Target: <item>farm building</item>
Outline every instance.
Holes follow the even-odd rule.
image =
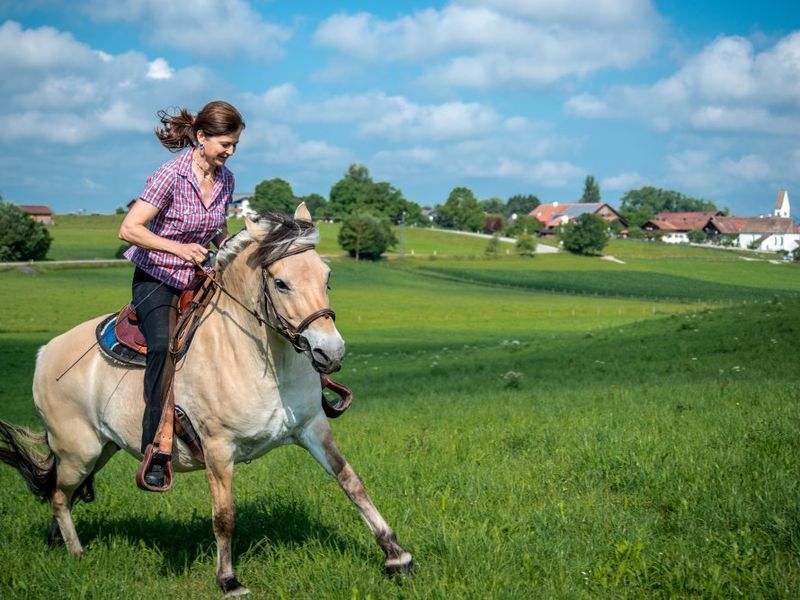
[[[231,200],[228,204],[227,209],[227,217],[240,217],[244,216],[253,217],[256,212],[250,209],[249,203],[253,196],[253,193],[234,193]]]
[[[692,211],[690,212],[659,212],[653,218],[642,224],[641,229],[650,232],[657,232],[661,234],[661,241],[668,243],[689,243],[688,232],[695,230],[703,230],[711,218],[717,216],[721,216],[725,213],[718,211]]]
[[[45,205],[18,205],[18,208],[28,215],[33,220],[48,225],[54,224],[52,209]]]
[[[609,223],[619,221],[624,227],[628,224],[619,213],[606,203],[554,203],[540,205],[530,212],[527,216],[538,219],[542,226],[541,234],[553,234],[558,227],[576,219],[581,215],[587,213],[596,214]]]
[[[715,216],[710,219],[704,230],[711,239],[727,236],[735,237],[735,245],[744,249],[754,249],[773,252],[782,251],[791,252],[800,245],[800,234],[793,220],[788,217],[767,216],[763,217],[733,217]]]

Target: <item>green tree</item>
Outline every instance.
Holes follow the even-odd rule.
[[[314,218],[326,218],[327,206],[328,202],[321,194],[314,193],[298,198],[298,200],[304,202]]]
[[[572,253],[582,255],[599,255],[610,239],[608,224],[600,216],[590,213],[584,213],[574,220],[561,227],[559,231],[559,235],[565,249]]]
[[[52,242],[52,238],[46,227],[42,224],[34,221],[15,205],[4,202],[0,196],[0,261],[8,262],[44,259]]]
[[[635,190],[630,190],[622,197],[619,211],[629,224],[630,228],[637,228],[660,212],[709,211],[714,212],[718,210],[714,202],[690,197],[676,191],[657,188],[649,185]]]
[[[480,201],[479,204],[481,208],[485,213],[505,214],[505,204],[501,198],[493,197],[488,199]]]
[[[367,214],[357,214],[346,217],[343,221],[338,236],[339,246],[357,260],[361,259],[376,260],[388,249],[394,246],[397,242],[388,219],[380,218]]]
[[[601,200],[599,184],[597,183],[592,175],[586,175],[583,194],[580,200],[581,203],[600,203]]]
[[[251,209],[259,213],[263,213],[271,211],[287,213],[291,214],[295,210],[297,202],[294,195],[290,184],[284,180],[279,178],[272,178],[261,182],[256,186],[254,196],[250,201],[250,205]]]
[[[505,208],[505,215],[510,218],[514,213],[518,216],[526,216],[533,210],[540,205],[540,201],[537,196],[530,194],[516,194],[508,198]]]
[[[489,240],[485,249],[485,255],[488,257],[496,257],[499,252],[499,235],[494,233]]]
[[[696,229],[688,232],[687,234],[688,240],[692,243],[700,244],[707,241],[707,236],[705,232],[701,229]]]
[[[445,204],[439,207],[436,218],[437,224],[444,228],[475,232],[479,230],[483,221],[483,212],[472,191],[465,187],[456,187],[451,191]]]
[[[517,239],[515,247],[515,252],[520,256],[532,257],[535,256],[536,247],[535,238],[531,235],[527,233],[522,233]]]
[[[507,223],[505,233],[507,236],[516,237],[522,234],[535,234],[541,230],[541,223],[536,218],[523,215],[518,215],[516,219],[510,219]]]

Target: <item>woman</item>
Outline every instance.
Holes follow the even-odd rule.
[[[146,406],[143,419],[142,452],[152,443],[160,420],[162,399],[168,378],[163,376],[166,368],[172,368],[169,347],[178,296],[193,281],[195,265],[208,266],[208,244],[213,241],[218,248],[227,240],[226,211],[234,189],[234,176],[224,164],[234,153],[245,125],[239,112],[227,102],[216,101],[208,104],[194,117],[186,108],[171,116],[165,110],[158,113],[163,126],[154,131],[164,147],[180,155],[162,165],[147,181],[142,195],[130,209],[120,227],[119,237],[133,245],[124,255],[135,264],[132,287],[132,298],[148,348],[144,380]],[[161,487],[164,482],[164,456],[156,456],[144,479],[150,486]]]

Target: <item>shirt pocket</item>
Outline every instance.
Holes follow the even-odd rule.
[[[175,216],[174,227],[180,234],[189,237],[202,243],[209,241],[223,225],[225,221],[224,214],[217,211],[207,211],[203,209],[187,209]]]

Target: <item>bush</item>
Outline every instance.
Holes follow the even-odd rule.
[[[344,219],[338,235],[338,242],[341,248],[348,252],[350,256],[358,259],[377,260],[388,249],[398,243],[388,220],[379,218],[366,214],[356,214]]]
[[[52,238],[49,232],[43,224],[34,221],[15,205],[3,202],[0,198],[0,261],[7,262],[44,259],[52,242]]]
[[[533,257],[535,255],[536,245],[533,236],[527,233],[519,234],[515,247],[516,253],[521,256]]]
[[[494,234],[489,240],[485,249],[485,255],[488,257],[496,257],[499,252],[499,234]]]
[[[689,242],[699,244],[703,243],[707,241],[707,237],[705,233],[702,229],[695,229],[688,232],[687,235]]]
[[[599,255],[610,239],[608,224],[600,217],[591,213],[584,213],[575,220],[563,226],[560,230],[559,235],[565,249],[574,254],[587,255]]]

